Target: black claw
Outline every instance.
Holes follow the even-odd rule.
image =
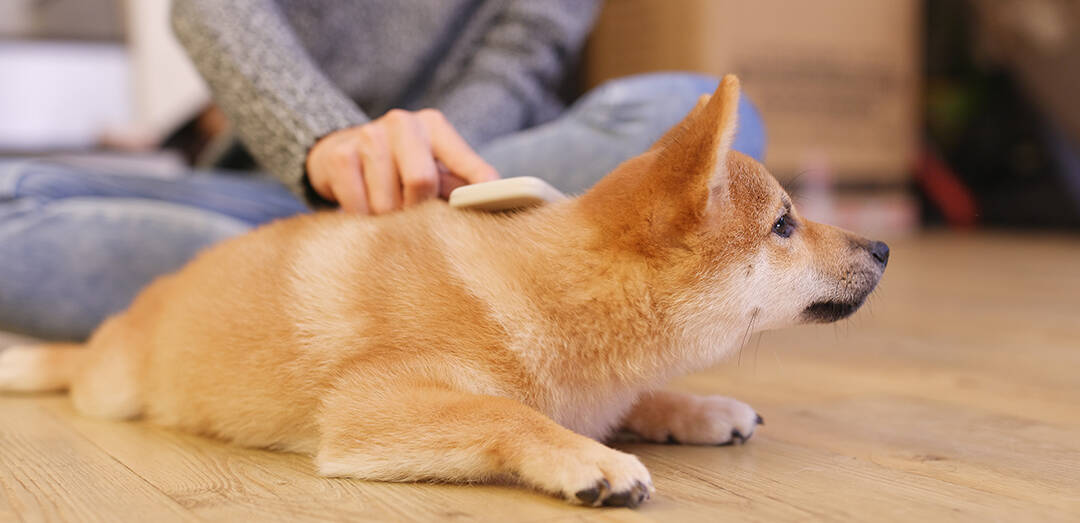
[[[637,481],[634,489],[635,495],[635,501],[631,507],[632,508],[637,506],[641,504],[645,500],[649,499],[649,489],[647,485],[640,481]]]
[[[745,443],[746,437],[737,429],[733,429],[731,433],[732,443],[736,439],[738,439],[740,444]]]
[[[673,435],[669,434],[666,440],[666,444],[677,445],[681,444],[679,440],[674,437]]]
[[[575,494],[576,498],[586,505],[593,505],[600,496],[601,493],[599,488],[594,487],[588,489],[580,490]]]
[[[760,414],[759,413],[756,417],[756,424],[759,425],[763,425],[765,424],[764,420]]]
[[[595,486],[591,488],[579,491],[574,495],[586,505],[594,505],[595,503],[602,495],[610,490],[610,484],[606,479],[602,479],[597,482]]]
[[[616,506],[620,507],[624,506],[628,506],[631,501],[631,491],[625,491],[610,495],[604,500],[603,505],[608,506]]]

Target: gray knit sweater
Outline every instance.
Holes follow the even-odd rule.
[[[175,32],[211,88],[214,97],[236,127],[237,134],[261,166],[302,195],[306,153],[318,138],[338,129],[361,124],[393,108],[416,109],[438,107],[474,147],[493,138],[550,120],[564,108],[558,94],[594,20],[600,0],[174,0],[172,19]]]

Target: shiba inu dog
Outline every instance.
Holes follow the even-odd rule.
[[[209,249],[180,271],[150,284],[126,311],[106,321],[86,344],[13,348],[0,355],[0,391],[70,390],[75,407],[86,415],[118,419],[138,418],[246,445],[311,454],[320,474],[385,481],[506,479],[589,506],[637,506],[654,491],[649,473],[637,458],[600,443],[618,429],[631,431],[650,441],[711,445],[745,442],[762,420],[750,406],[725,396],[700,397],[661,389],[669,379],[707,366],[732,353],[751,331],[842,319],[857,310],[883,276],[889,248],[835,228],[804,220],[774,178],[757,162],[729,149],[736,126],[739,83],[732,75],[648,151],[624,163],[583,196],[521,212],[497,214],[453,210],[435,201],[395,214],[367,219],[331,212],[284,219]]]

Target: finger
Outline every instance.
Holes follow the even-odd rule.
[[[401,180],[403,205],[407,207],[437,196],[439,188],[439,178],[428,135],[424,126],[415,116],[405,111],[395,110],[387,114],[392,154]]]
[[[400,182],[389,147],[389,143],[384,130],[377,124],[369,124],[365,130],[360,152],[363,174],[370,211],[375,214],[384,214],[401,208],[401,191]]]
[[[323,171],[330,169],[323,164],[326,162],[309,162],[307,168],[307,180],[316,194],[325,199],[333,202],[337,201],[332,188],[332,174]]]
[[[439,196],[445,199],[448,199],[453,190],[469,184],[465,180],[447,171],[439,171]]]
[[[488,163],[481,158],[453,128],[441,113],[432,109],[425,109],[417,113],[428,129],[432,147],[435,158],[443,162],[451,172],[469,183],[478,183],[498,179],[499,175]]]
[[[361,171],[361,165],[355,147],[343,141],[325,164],[319,166],[321,176],[313,177],[320,180],[320,186],[312,186],[319,194],[338,203],[345,212],[364,214],[369,214],[369,209]]]
[[[312,148],[305,161],[306,177],[310,185],[318,195],[328,200],[335,201],[331,187],[332,177],[338,164],[343,164],[349,161],[349,158],[355,158],[355,151],[350,147],[343,147],[341,142],[331,135],[319,140]]]
[[[361,214],[370,214],[370,210],[363,177],[358,162],[353,164],[353,168],[335,177],[331,188],[334,200],[338,202],[342,210],[352,213]]]

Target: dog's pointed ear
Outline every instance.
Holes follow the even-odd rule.
[[[626,162],[602,180],[581,199],[582,204],[609,235],[621,238],[620,243],[626,242],[648,250],[661,244],[680,241],[681,234],[698,226],[706,216],[711,205],[722,205],[730,200],[727,160],[736,130],[740,91],[738,79],[732,74],[723,78],[714,94],[701,97],[695,107],[684,120],[669,131],[646,152]]]
[[[653,144],[648,151],[653,152],[658,151],[677,140],[679,136],[684,132],[687,124],[693,119],[698,117],[711,100],[711,94],[701,94],[695,105],[679,124],[675,125]]]
[[[678,191],[691,198],[701,207],[712,201],[726,201],[728,194],[728,175],[726,158],[731,149],[737,125],[740,86],[736,75],[725,75],[713,95],[701,97],[697,105],[683,121],[658,141],[653,147],[657,153],[660,172],[654,173],[653,178],[659,183],[671,185],[669,190]]]

